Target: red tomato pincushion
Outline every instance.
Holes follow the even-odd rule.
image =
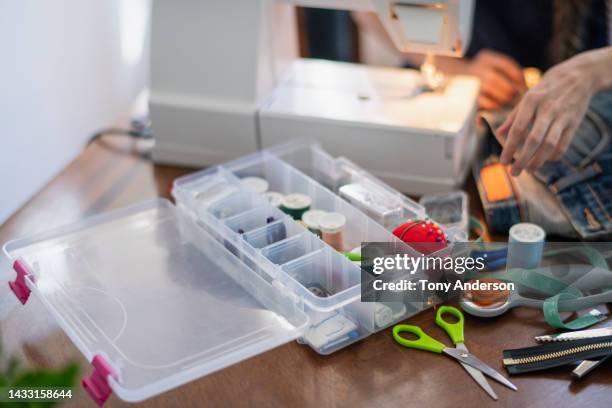
[[[393,230],[393,234],[419,252],[426,255],[430,254],[446,247],[448,243],[447,238],[442,227],[438,224],[430,220],[422,220],[414,219],[400,225]]]

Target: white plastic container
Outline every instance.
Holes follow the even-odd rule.
[[[452,228],[461,231],[465,234],[465,238],[459,240],[465,241],[469,235],[469,200],[466,192],[462,191],[454,191],[452,192],[444,193],[433,195],[424,196],[420,198],[419,203],[424,206],[429,216],[446,228]]]
[[[137,402],[295,339],[310,345],[318,353],[329,354],[428,307],[430,303],[382,304],[361,302],[360,268],[240,181],[242,177],[261,177],[267,181],[271,192],[308,194],[314,208],[345,215],[347,221],[343,236],[346,248],[355,248],[363,242],[398,241],[389,230],[404,219],[425,216],[424,209],[344,159],[333,159],[314,144],[293,144],[267,150],[175,180],[173,192],[177,205],[161,199],[118,210],[28,238],[8,242],[3,249],[21,273],[22,291],[30,291],[42,301],[82,353],[95,365],[93,376],[99,375],[121,399]],[[396,205],[394,211],[376,220],[335,193],[347,182],[365,184]],[[91,395],[104,401],[105,390],[89,390]]]

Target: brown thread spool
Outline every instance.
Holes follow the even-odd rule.
[[[501,305],[508,301],[510,295],[509,290],[471,290],[466,292],[465,297],[470,300],[475,304],[482,307],[492,307]],[[469,282],[479,281],[483,283],[500,283],[503,281],[493,278],[482,278],[478,279],[474,279]]]
[[[344,250],[344,241],[343,234],[346,223],[346,217],[339,213],[328,213],[322,215],[319,219],[319,227],[321,231],[321,239],[340,253]]]

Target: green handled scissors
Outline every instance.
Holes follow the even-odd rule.
[[[443,306],[438,309],[435,320],[437,325],[444,329],[451,339],[455,347],[449,347],[426,334],[421,328],[417,326],[401,324],[394,326],[393,331],[394,340],[402,346],[441,354],[444,353],[456,359],[479,385],[494,399],[499,399],[482,373],[485,374],[509,388],[516,391],[518,388],[502,375],[470,353],[464,343],[464,317],[459,309],[449,306]],[[454,316],[459,320],[454,323],[450,323],[444,319],[443,315],[447,313]],[[414,334],[418,338],[415,340],[409,340],[399,335],[404,332]]]

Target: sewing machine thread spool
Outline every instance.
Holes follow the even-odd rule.
[[[477,306],[480,307],[498,307],[506,303],[510,297],[510,291],[506,289],[492,290],[494,289],[486,289],[482,290],[469,290],[464,293],[464,298],[469,300]],[[473,279],[468,283],[473,283],[477,281],[484,283],[502,283],[503,281],[493,278],[480,278],[478,279]]]
[[[245,177],[241,179],[242,184],[258,193],[262,194],[268,191],[269,185],[268,181],[262,178],[258,177]]]
[[[343,233],[346,223],[346,218],[343,214],[337,213],[326,213],[319,218],[319,225],[320,227],[322,240],[341,253],[343,250],[344,244]]]
[[[304,213],[309,210],[312,202],[311,198],[305,194],[293,193],[285,196],[282,201],[280,209],[284,212],[288,214],[295,220],[301,220]]]
[[[541,262],[546,233],[539,225],[531,223],[519,223],[512,226],[509,231],[509,238],[507,260],[507,269],[514,268],[530,269],[537,268]]]

